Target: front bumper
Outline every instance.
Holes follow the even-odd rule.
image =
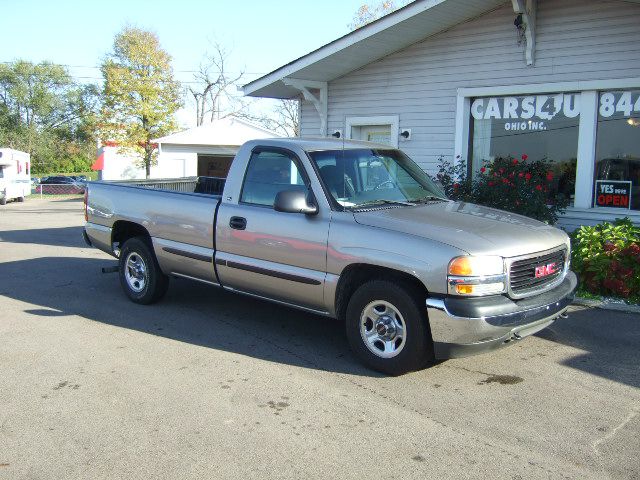
[[[565,313],[574,298],[578,282],[575,274],[569,271],[562,283],[553,289],[542,294],[520,300],[512,300],[502,295],[487,297],[463,298],[449,296],[427,299],[427,310],[433,339],[436,358],[442,359],[468,356],[496,349],[535,333],[554,322],[558,317]]]

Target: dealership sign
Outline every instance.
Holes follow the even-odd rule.
[[[478,98],[473,101],[471,107],[471,114],[475,120],[505,120],[504,127],[505,131],[522,130],[548,130],[548,122],[559,114],[565,118],[576,118],[580,113],[580,93],[566,94],[561,93],[553,95],[542,95],[518,97],[498,97]]]
[[[594,206],[599,207],[620,208],[627,209],[631,209],[631,195],[632,181],[596,180]]]

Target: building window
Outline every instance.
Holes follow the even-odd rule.
[[[595,171],[593,206],[636,210],[640,210],[640,90],[626,90],[624,91],[604,91],[599,94],[596,146]]]
[[[549,160],[553,165],[555,183],[551,186],[552,193],[564,194],[573,200],[575,193],[575,187],[580,111],[580,93],[557,93],[553,94],[522,96],[487,97],[473,99],[471,103],[470,156],[471,174],[475,176],[485,162],[501,157],[510,157],[518,158],[525,153],[530,160]]]
[[[399,118],[396,114],[386,116],[352,117],[346,117],[346,138],[373,142],[388,145],[394,147],[398,147],[398,140]]]

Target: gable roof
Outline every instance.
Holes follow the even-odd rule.
[[[234,117],[227,117],[183,131],[152,140],[154,143],[180,145],[235,146],[239,146],[249,140],[279,137],[282,136],[277,133],[242,119]]]
[[[426,38],[481,15],[506,3],[506,0],[417,0],[400,9],[323,46],[305,55],[242,87],[243,93],[247,96],[277,98],[293,98],[299,94],[299,90],[282,82],[284,78],[327,82],[342,76],[397,51],[419,42]]]
[[[283,82],[285,78],[300,80],[327,82],[341,77],[377,60],[455,26],[480,16],[503,5],[511,3],[507,0],[416,0],[408,5],[327,44],[241,87],[246,96],[288,99],[298,97],[300,90]],[[629,3],[640,3],[640,0],[620,0]]]

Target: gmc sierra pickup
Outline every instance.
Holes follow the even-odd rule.
[[[331,139],[277,139],[251,141],[240,147],[220,194],[187,193],[97,182],[89,183],[85,199],[85,241],[118,258],[120,283],[131,301],[147,305],[160,299],[166,291],[170,277],[181,277],[344,320],[350,345],[357,356],[371,368],[394,375],[425,367],[434,359],[464,356],[498,348],[540,331],[565,313],[577,287],[576,275],[569,270],[570,242],[564,231],[525,217],[471,204],[449,201],[434,182],[402,152],[383,145]],[[207,191],[200,185],[194,192]]]

